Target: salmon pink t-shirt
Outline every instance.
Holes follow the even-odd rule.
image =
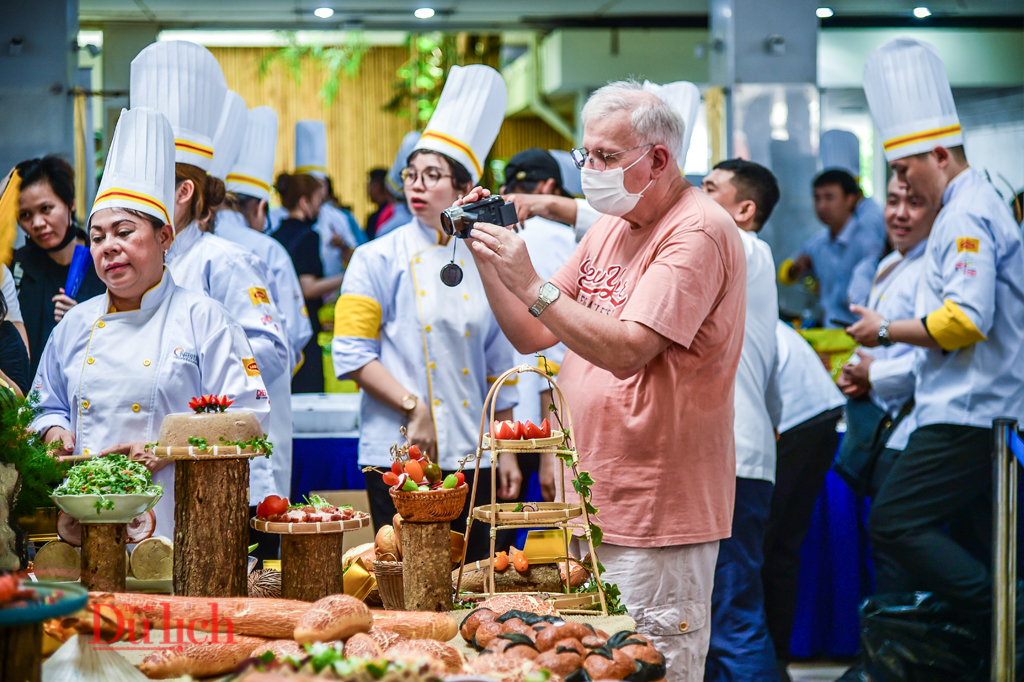
[[[636,547],[657,547],[699,543],[730,537],[735,491],[734,380],[742,346],[746,298],[746,263],[741,239],[731,216],[700,190],[690,185],[658,224],[635,230],[622,218],[604,216],[589,230],[573,255],[551,280],[565,295],[594,311],[622,320],[640,322],[673,342],[632,378],[621,380],[568,351],[557,378],[571,409],[581,469],[591,471],[593,498],[606,543]]]

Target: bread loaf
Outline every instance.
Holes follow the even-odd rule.
[[[455,637],[458,632],[458,627],[455,621],[448,615],[444,613],[404,611],[391,611],[373,610],[373,624],[375,629],[387,630],[401,635],[409,639],[434,639],[439,641],[446,642]]]
[[[456,649],[442,642],[430,639],[418,639],[416,640],[407,640],[397,643],[384,653],[387,658],[396,660],[415,661],[425,656],[441,662],[450,674],[461,670],[465,662],[463,655]]]
[[[266,644],[266,640],[235,634],[231,635],[230,642],[225,634],[218,633],[216,643],[212,640],[214,633],[206,635],[196,635],[196,643],[189,643],[170,649],[163,649],[152,653],[145,658],[139,666],[139,670],[151,679],[167,679],[188,675],[199,678],[225,674],[232,671],[248,658],[254,650]]]
[[[155,536],[139,542],[130,556],[132,574],[139,580],[167,580],[173,577],[173,543],[165,537]]]
[[[342,570],[346,569],[359,558],[363,559],[365,564],[372,573],[373,562],[376,557],[375,547],[375,543],[365,543],[351,548],[343,554],[342,561]]]
[[[394,527],[386,525],[380,528],[375,537],[375,560],[390,561],[401,562],[401,550],[396,538]]]
[[[79,550],[64,541],[52,541],[47,543],[37,552],[33,564],[33,570],[37,578],[41,580],[62,581],[76,581],[80,579],[81,573],[81,556]]]
[[[390,648],[399,641],[405,641],[407,638],[395,632],[377,627],[372,627],[366,634],[374,640],[382,652]]]
[[[487,600],[480,604],[478,608],[487,608],[500,615],[510,610],[516,610],[533,613],[540,615],[558,615],[557,609],[549,602],[529,595],[510,594],[508,595],[498,595]]]
[[[359,632],[368,632],[373,624],[373,618],[368,607],[362,602],[348,595],[330,595],[315,602],[296,622],[293,634],[296,642],[305,643],[345,639]]]
[[[344,655],[347,657],[356,657],[372,659],[377,659],[381,657],[383,653],[382,649],[372,637],[366,633],[357,633],[346,640],[344,647]]]
[[[250,657],[255,658],[259,657],[268,652],[273,653],[275,657],[279,659],[288,656],[293,656],[302,658],[307,655],[303,646],[291,639],[281,639],[279,640],[268,640],[258,646],[251,652]]]
[[[464,670],[466,674],[482,676],[498,682],[524,682],[527,675],[540,672],[541,668],[533,660],[509,657],[501,654],[482,655],[466,664]]]

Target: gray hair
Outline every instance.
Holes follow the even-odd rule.
[[[674,160],[681,147],[685,124],[677,112],[657,96],[645,90],[639,82],[631,79],[609,83],[591,94],[581,112],[581,117],[584,128],[592,121],[623,110],[630,112],[630,124],[638,144],[655,144],[665,146]]]

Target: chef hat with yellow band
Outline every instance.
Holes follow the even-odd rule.
[[[859,181],[861,173],[860,158],[860,142],[858,137],[850,131],[833,129],[826,131],[820,136],[819,154],[821,159],[823,171],[834,170],[843,170]]]
[[[278,120],[276,112],[268,106],[261,106],[248,111],[241,151],[225,182],[226,190],[251,196],[269,201],[274,168],[278,128]]]
[[[165,116],[151,108],[139,107],[121,111],[107,156],[104,171],[90,215],[104,209],[123,208],[138,210],[154,217],[165,224],[173,224],[168,208],[173,206],[175,187],[175,133]]]
[[[874,122],[881,132],[886,159],[890,161],[929,151],[938,146],[953,147],[963,144],[960,124],[943,62],[936,49],[929,43],[907,38],[898,38],[881,45],[871,52],[866,60],[863,79],[865,93]]]
[[[210,171],[214,158],[213,141],[221,115],[223,103],[227,92],[227,85],[221,68],[215,57],[204,47],[185,41],[167,41],[150,44],[132,60],[130,72],[130,107],[150,107],[162,113],[170,123],[175,135],[175,162],[194,165],[205,171]]]
[[[296,123],[295,132],[295,174],[306,174],[322,179],[327,177],[327,143],[325,122],[318,120],[301,120]]]
[[[414,150],[425,150],[439,152],[457,161],[469,172],[473,185],[477,184],[483,173],[483,163],[497,136],[504,118],[507,100],[507,89],[502,76],[492,68],[484,65],[471,65],[463,67],[452,66],[436,109]]]
[[[213,161],[208,173],[212,176],[225,180],[240,152],[247,122],[248,108],[243,98],[236,92],[228,90],[223,104],[219,122],[213,139],[214,155]]]
[[[645,81],[643,85],[644,90],[657,96],[679,115],[684,124],[681,148],[674,151],[678,167],[682,170],[685,165],[686,156],[689,148],[693,130],[699,111],[701,96],[699,89],[691,82],[681,81],[660,85]]]

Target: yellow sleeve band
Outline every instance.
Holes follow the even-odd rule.
[[[542,356],[538,356],[537,364],[537,368],[544,372],[550,376],[557,376],[560,370],[560,364],[549,360]]]
[[[793,259],[786,259],[779,265],[777,276],[778,282],[783,285],[790,286],[796,283],[798,280],[790,274],[791,267],[794,263]]]
[[[347,294],[340,296],[335,306],[334,336],[339,337],[353,337],[378,340],[382,317],[381,305],[374,299],[359,295]]]
[[[947,351],[957,350],[987,339],[977,328],[956,303],[950,300],[945,300],[943,307],[930,313],[926,318],[926,327],[928,332],[940,346]]]
[[[512,375],[504,381],[503,386],[512,386],[517,384],[519,379],[518,375]],[[494,383],[499,378],[495,376],[487,376],[487,383]]]

